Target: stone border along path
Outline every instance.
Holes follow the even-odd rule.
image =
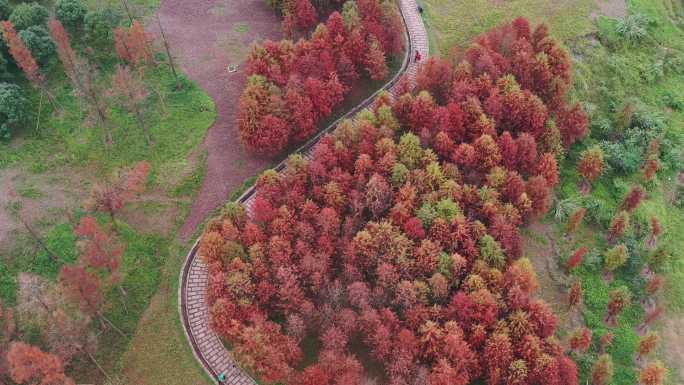
[[[194,355],[209,376],[216,382],[218,374],[225,373],[225,385],[257,385],[256,381],[248,374],[236,365],[230,353],[225,347],[218,335],[211,328],[206,293],[208,268],[201,258],[197,258],[199,238],[189,253],[181,271],[179,290],[179,309],[185,334],[191,346]],[[397,82],[405,75],[410,83],[414,84],[418,66],[413,60],[417,49],[423,59],[427,59],[429,53],[427,33],[415,0],[397,0],[400,6],[401,15],[406,28],[406,54],[400,71],[382,88],[334,122],[296,151],[309,158],[315,145],[323,135],[332,132],[339,122],[355,115],[363,109],[371,107],[380,92],[389,91],[393,98],[398,96]],[[245,205],[249,214],[256,187],[251,187],[237,201]],[[274,169],[280,172],[286,167],[283,161]]]

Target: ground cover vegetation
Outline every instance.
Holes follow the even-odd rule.
[[[340,11],[333,11],[324,23],[318,24],[308,38],[300,38],[296,43],[290,40],[266,41],[254,47],[247,60],[247,72],[250,77],[240,100],[238,121],[241,141],[251,151],[270,156],[279,154],[290,145],[301,143],[318,131],[320,123],[331,115],[335,107],[339,106],[361,76],[366,76],[373,80],[381,80],[389,75],[388,59],[403,52],[403,29],[401,17],[394,3],[387,1],[371,0],[347,1]],[[313,23],[306,23],[305,30],[313,27]],[[289,16],[287,12],[283,23],[287,25]]]
[[[212,326],[230,343],[240,364],[267,383],[316,384],[357,384],[370,379],[389,384],[467,384],[483,379],[489,384],[578,384],[577,368],[554,333],[558,321],[548,305],[534,296],[539,286],[529,260],[523,258],[520,226],[544,215],[550,207],[552,190],[559,182],[557,156],[587,134],[589,122],[582,108],[567,99],[571,68],[568,54],[550,37],[544,24],[532,30],[527,20],[519,19],[481,36],[456,65],[432,59],[419,71],[417,86],[393,102],[381,95],[372,111],[364,111],[353,121],[345,121],[317,144],[310,162],[295,154],[282,174],[267,170],[257,181],[257,192],[248,214],[243,206],[229,203],[220,217],[209,222],[199,248],[209,267],[209,298]]]
[[[214,117],[212,100],[173,68],[167,53],[138,20],[124,18],[124,12],[108,7],[91,8],[75,0],[64,0],[54,3],[0,2],[0,176],[10,184],[2,189],[8,192],[7,216],[0,214],[3,241],[0,246],[0,326],[0,382],[4,384],[66,384],[76,382],[117,383],[124,354],[152,297],[166,274],[162,268],[171,253],[172,233],[137,228],[128,224],[131,205],[155,217],[163,214],[147,203],[171,204],[181,218],[198,183],[186,184],[182,175],[187,172],[189,151],[198,145]],[[28,180],[47,180],[58,187],[77,179],[82,190],[76,197],[47,199],[50,191],[62,188],[42,185],[19,186],[10,176],[18,173]],[[165,218],[173,228],[178,218]],[[35,201],[42,212],[35,213]]]
[[[591,332],[591,341],[585,353],[573,352],[580,368],[580,377],[591,382],[594,363],[598,361],[596,381],[617,384],[650,383],[681,383],[681,342],[671,330],[681,324],[682,263],[681,255],[683,214],[681,201],[682,125],[681,98],[682,6],[677,1],[583,1],[559,2],[530,7],[535,1],[519,0],[483,7],[473,7],[473,3],[460,1],[436,2],[427,0],[427,23],[433,30],[434,43],[445,58],[451,51],[449,42],[456,42],[461,52],[469,38],[506,17],[506,8],[513,7],[536,20],[549,20],[552,33],[569,47],[573,61],[574,86],[571,92],[582,103],[589,115],[592,127],[590,136],[579,145],[569,150],[560,162],[561,184],[548,223],[552,230],[547,243],[556,250],[551,266],[568,267],[570,275],[560,275],[554,285],[543,289],[568,294],[569,304],[575,304],[561,329],[562,335],[575,336],[578,321]],[[656,355],[637,359],[640,342],[650,332],[663,333]],[[668,363],[669,374],[664,376],[657,358]],[[608,318],[606,308],[609,304],[616,314]],[[475,12],[463,12],[464,7],[476,8]],[[611,17],[600,16],[607,7]],[[565,302],[555,306],[567,311]],[[470,16],[457,20],[453,14]]]

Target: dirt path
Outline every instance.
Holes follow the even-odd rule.
[[[188,76],[195,81],[214,99],[217,110],[217,120],[209,130],[203,144],[208,152],[206,177],[189,215],[179,231],[178,237],[186,241],[211,212],[226,201],[230,192],[241,185],[244,180],[268,166],[269,162],[246,153],[239,142],[236,124],[237,103],[246,79],[242,65],[236,73],[227,73],[227,65],[234,63],[241,64],[246,57],[251,43],[265,38],[279,39],[281,35],[279,20],[263,0],[162,0],[158,13],[176,60]]]

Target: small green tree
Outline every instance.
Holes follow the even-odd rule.
[[[75,31],[83,24],[84,18],[87,12],[87,9],[80,0],[57,0],[55,7],[56,18],[61,21],[64,26],[71,31]]]
[[[4,83],[0,83],[0,139],[5,140],[9,139],[11,135],[11,129],[15,128],[24,123],[28,120],[30,112],[30,104],[28,100],[23,94],[21,89],[17,84]]]
[[[497,268],[502,268],[506,261],[506,259],[502,249],[499,243],[490,235],[486,234],[480,239],[478,243],[480,251],[480,254],[485,261],[490,265]]]
[[[606,252],[604,258],[604,267],[607,272],[611,272],[624,265],[627,260],[628,256],[628,252],[627,247],[623,244],[619,244],[621,245],[617,245]]]
[[[113,45],[114,39],[114,28],[119,25],[121,19],[121,15],[115,11],[109,8],[106,8],[101,10],[89,12],[84,16],[84,32],[87,43],[94,47],[104,47]]]
[[[9,21],[11,21],[17,31],[23,30],[35,25],[45,25],[48,19],[49,15],[47,8],[35,2],[30,3],[22,3],[16,6],[9,17]]]
[[[10,5],[9,4],[8,0],[0,0],[0,20],[6,20],[10,15],[12,11],[12,9]]]
[[[35,25],[23,30],[19,31],[18,34],[21,39],[29,50],[30,50],[32,55],[39,63],[43,64],[47,62],[50,57],[54,55],[56,47],[46,28],[41,25]]]

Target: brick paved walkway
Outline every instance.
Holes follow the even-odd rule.
[[[197,258],[198,240],[188,255],[181,272],[179,292],[179,309],[186,336],[191,345],[194,356],[201,364],[210,377],[216,379],[219,373],[225,373],[225,385],[256,385],[256,381],[235,365],[230,352],[226,349],[218,336],[211,330],[206,299],[207,269],[201,258]],[[407,29],[409,45],[403,67],[404,71],[393,78],[382,90],[388,90],[395,98],[396,83],[401,75],[406,75],[412,84],[415,80],[418,64],[413,62],[416,50],[420,52],[421,57],[427,58],[429,53],[428,39],[424,23],[418,11],[415,0],[399,0],[402,15]],[[338,124],[338,120],[298,151],[302,152],[305,156],[309,156],[313,146],[322,135],[332,130]],[[363,109],[373,105],[377,93],[347,113],[340,120],[351,117]],[[254,195],[254,189],[250,189],[238,200],[247,206],[248,212],[251,205],[251,199]],[[276,170],[283,170],[281,164]]]

